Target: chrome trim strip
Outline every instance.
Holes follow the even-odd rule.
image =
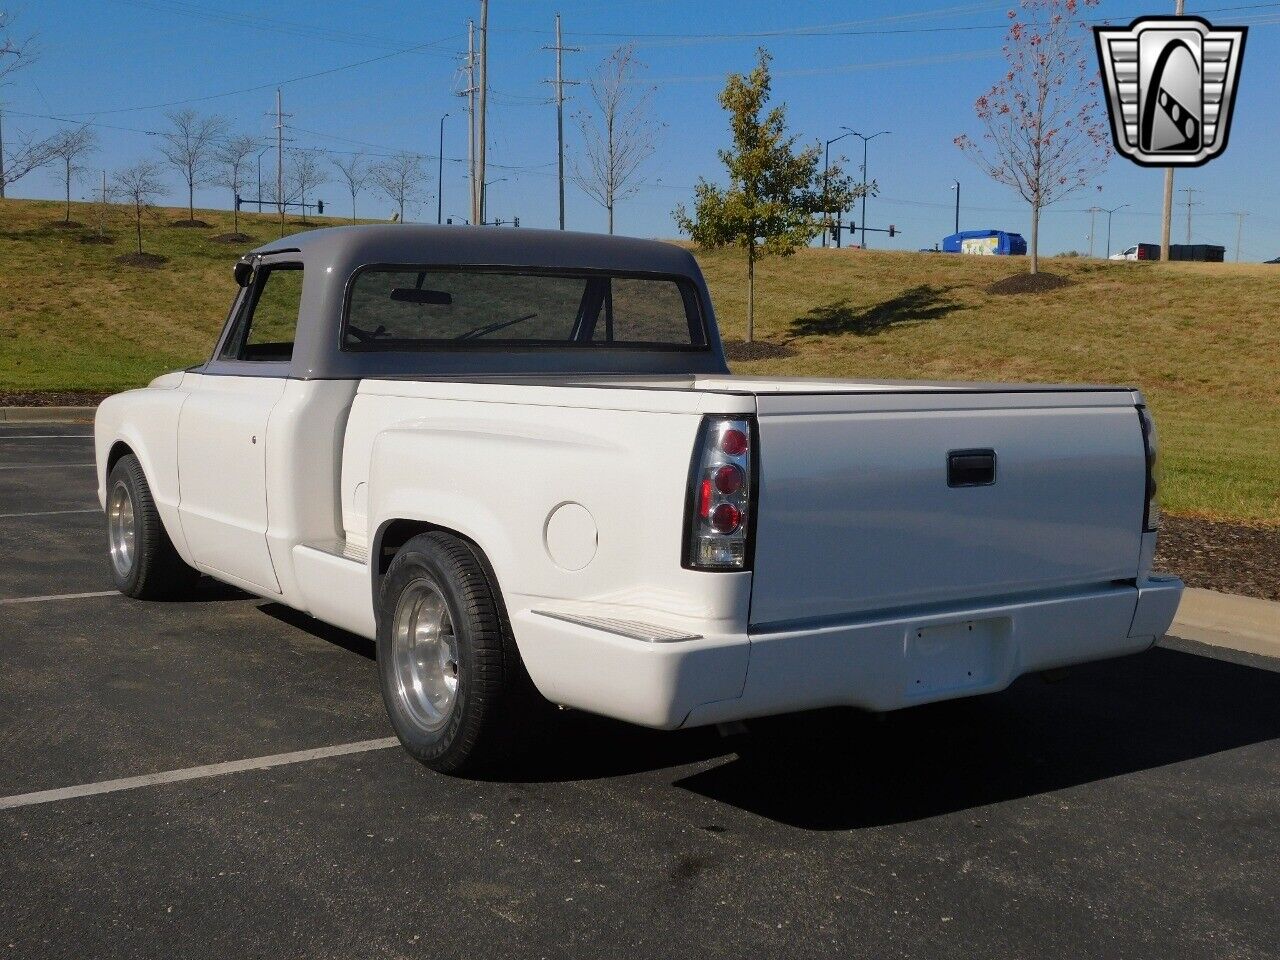
[[[549,618],[612,633],[632,639],[652,643],[672,643],[701,639],[701,635],[638,621],[592,616],[545,610],[533,610],[532,613]]]

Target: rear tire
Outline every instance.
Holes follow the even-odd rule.
[[[199,575],[180,558],[168,535],[156,507],[140,463],[133,454],[126,454],[114,465],[106,482],[109,560],[114,585],[122,593],[133,598],[149,600],[175,599],[191,591]]]
[[[414,536],[397,553],[381,585],[377,656],[383,699],[393,728],[409,754],[432,770],[452,774],[491,769],[510,756],[515,737],[526,732],[539,699],[524,671],[499,597],[472,546],[441,531]]]

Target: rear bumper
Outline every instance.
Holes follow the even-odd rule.
[[[650,643],[522,611],[512,622],[525,664],[538,688],[554,702],[657,728],[688,727],[845,704],[880,711],[1002,690],[1021,674],[1144,651],[1170,627],[1183,589],[1180,579],[1154,576],[1139,585],[1109,585],[1076,592],[924,613],[901,613],[886,617],[764,633],[706,635],[677,643]]]

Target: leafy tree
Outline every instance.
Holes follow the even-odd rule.
[[[163,191],[163,186],[159,176],[159,165],[148,161],[142,161],[117,172],[113,177],[115,193],[134,208],[138,254],[143,254],[142,233],[142,224],[143,214],[151,207],[155,200]]]
[[[1088,28],[1078,15],[1081,6],[1095,6],[1100,0],[1022,0],[1020,10],[1009,11],[1010,25],[1003,51],[1009,67],[1003,78],[975,102],[975,111],[984,129],[980,143],[963,134],[954,141],[989,177],[1015,190],[1031,206],[1030,273],[1038,272],[1038,234],[1041,209],[1096,179],[1112,156],[1108,127],[1100,112],[1098,77],[1087,56]]]
[[[577,119],[584,141],[585,165],[575,163],[575,180],[584,191],[607,210],[608,233],[614,233],[614,212],[616,203],[634,194],[643,183],[636,176],[640,165],[654,152],[659,127],[650,116],[652,87],[640,87],[636,75],[645,66],[635,58],[632,46],[622,46],[602,62],[587,84],[599,115],[598,119],[587,111],[579,111]]]
[[[194,187],[206,181],[213,166],[214,152],[225,129],[225,122],[218,116],[202,117],[194,111],[189,109],[167,114],[171,129],[161,134],[163,141],[161,151],[166,160],[181,173],[188,187],[189,209],[189,220],[194,221]]]
[[[733,148],[718,153],[728,172],[729,185],[723,188],[700,178],[695,190],[695,209],[691,217],[681,204],[673,213],[678,226],[702,248],[715,248],[733,245],[745,249],[747,261],[748,305],[746,340],[751,343],[754,333],[754,275],[756,259],[769,254],[788,256],[811,241],[821,229],[820,215],[824,208],[844,209],[863,193],[863,186],[854,184],[837,163],[830,167],[825,182],[820,168],[821,147],[817,144],[798,150],[796,136],[787,134],[785,104],[766,110],[771,90],[770,55],[761,47],[755,69],[749,75],[731,74],[718,100],[729,114]],[[869,182],[865,189],[874,194],[875,182]]]
[[[230,189],[232,193],[234,232],[239,233],[238,215],[239,211],[237,200],[244,182],[250,157],[254,156],[262,147],[258,139],[249,134],[238,134],[230,137],[215,148],[214,161],[220,170],[215,182]]]
[[[358,194],[363,191],[370,177],[370,169],[362,154],[357,153],[348,157],[332,161],[334,167],[338,170],[340,180],[346,187],[351,198],[352,208],[352,222],[356,222],[356,199]]]
[[[81,158],[97,149],[98,141],[96,133],[88,127],[82,127],[61,131],[51,139],[49,146],[51,157],[61,165],[61,174],[65,192],[65,222],[69,224],[71,220],[71,190],[73,181],[86,169],[80,162]]]

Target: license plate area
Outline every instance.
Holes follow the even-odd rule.
[[[989,687],[1005,674],[1011,624],[1009,617],[973,619],[950,623],[909,629],[905,642],[906,692],[907,696],[932,696],[943,692]]]

